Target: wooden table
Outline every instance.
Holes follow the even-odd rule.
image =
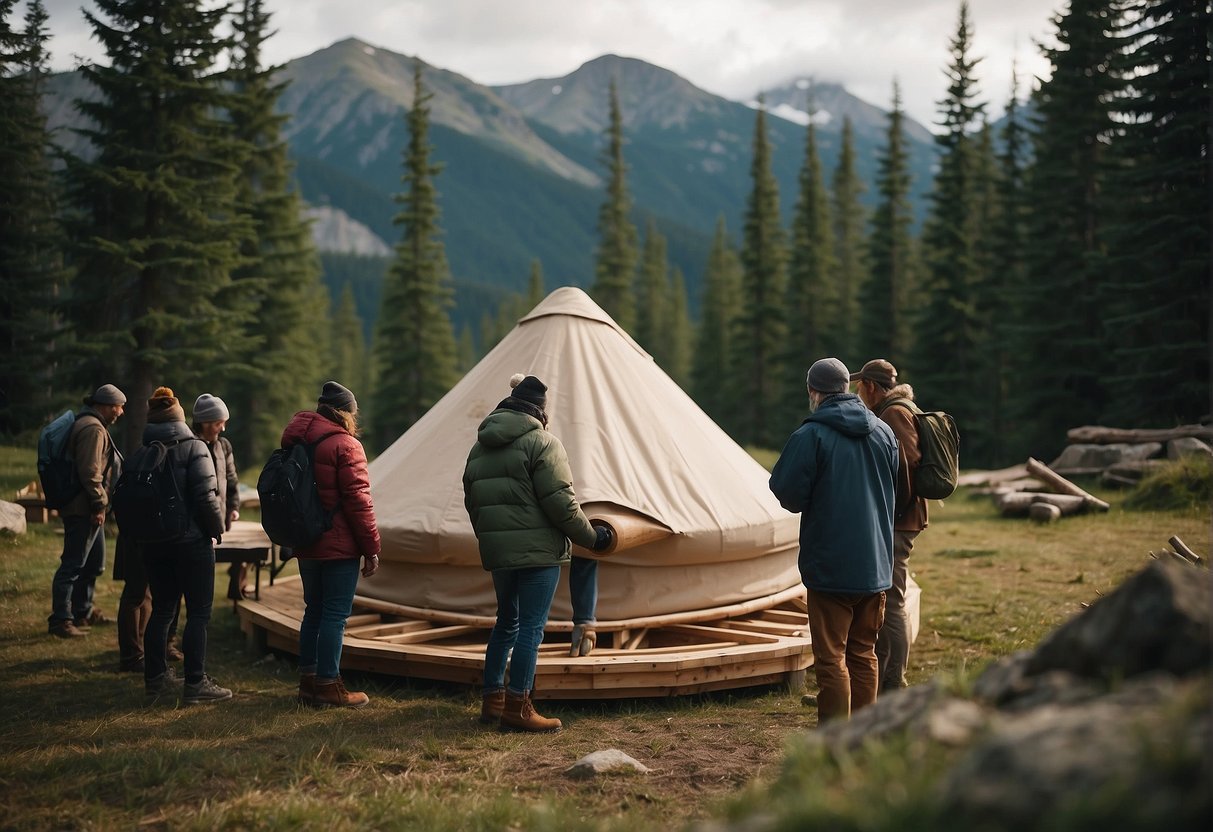
[[[260,600],[260,580],[261,570],[264,565],[270,569],[270,586],[281,567],[277,567],[278,553],[276,545],[272,543],[259,522],[236,520],[230,530],[224,533],[221,543],[215,548],[215,559],[217,563],[247,563],[255,565],[255,598]]]

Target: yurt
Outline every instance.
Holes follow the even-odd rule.
[[[370,464],[372,493],[383,544],[379,573],[360,583],[342,659],[348,667],[478,684],[484,647],[496,608],[490,575],[481,568],[477,544],[463,501],[462,472],[479,423],[509,392],[509,378],[516,373],[532,374],[546,383],[549,426],[568,451],[577,496],[591,521],[612,525],[618,543],[599,559],[598,646],[589,656],[569,656],[570,606],[566,579],[557,592],[538,666],[534,696],[551,698],[657,696],[786,681],[798,684],[811,660],[804,596],[797,567],[799,517],[785,512],[768,490],[768,472],[711,420],[624,330],[580,289],[565,286],[551,293],[420,420]],[[289,651],[303,606],[297,581],[280,580],[258,600],[240,603],[246,629]]]

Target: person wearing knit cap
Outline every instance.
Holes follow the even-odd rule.
[[[203,392],[196,400],[192,409],[191,428],[194,434],[207,444],[214,461],[219,490],[219,501],[226,531],[230,531],[234,522],[239,518],[239,483],[232,444],[223,434],[230,415],[226,404],[220,397]],[[239,600],[245,596],[244,587],[249,564],[245,562],[231,563],[228,568],[229,582],[227,597],[231,600]]]
[[[898,467],[897,442],[891,429],[866,408],[858,396],[847,392],[851,374],[836,357],[815,361],[806,375],[810,414],[788,440],[772,470],[768,486],[786,510],[801,514],[798,564],[808,597],[808,615],[819,693],[816,700],[820,721],[848,718],[853,711],[875,702],[878,694],[878,663],[874,646],[884,618],[885,594],[892,584],[892,538],[894,485]]]
[[[96,579],[105,571],[105,545],[104,524],[114,486],[120,474],[122,459],[107,429],[123,415],[126,395],[114,384],[103,384],[84,399],[85,407],[77,413],[67,440],[67,457],[72,460],[80,491],[59,509],[64,529],[63,547],[58,568],[52,580],[52,611],[48,619],[48,633],[64,639],[85,636],[92,625],[106,624],[112,621],[93,606]]]
[[[283,431],[280,446],[286,450],[300,444],[311,446],[314,476],[322,508],[331,515],[331,526],[313,544],[293,551],[302,581],[305,607],[299,635],[299,684],[297,702],[314,707],[362,708],[370,702],[366,693],[347,690],[340,674],[343,636],[360,575],[368,579],[378,571],[381,542],[374,511],[365,451],[358,439],[358,405],[353,393],[336,381],[324,382],[315,411],[297,412]]]
[[[184,410],[170,387],[158,387],[148,401],[147,423],[143,435],[143,446],[136,454],[157,452],[152,443],[164,445],[176,492],[183,498],[189,521],[185,531],[172,541],[142,541],[145,571],[152,596],[152,611],[144,636],[144,667],[145,695],[149,703],[172,694],[176,680],[167,670],[167,645],[170,626],[183,596],[187,615],[182,637],[184,660],[183,702],[190,705],[231,699],[232,691],[219,685],[205,673],[207,634],[214,594],[214,545],[224,532],[223,517],[219,502],[214,461],[208,448],[186,427]],[[134,469],[138,456],[132,456],[130,464]]]
[[[887,595],[886,618],[876,644],[881,692],[907,686],[906,672],[910,647],[910,628],[906,608],[906,587],[908,580],[908,560],[916,539],[928,524],[928,502],[916,494],[913,484],[914,473],[922,457],[914,413],[919,412],[911,385],[899,382],[896,368],[886,359],[874,359],[867,362],[859,372],[850,374],[857,393],[866,406],[891,428],[898,442],[899,464],[895,491],[893,537],[893,567],[892,586]]]
[[[511,393],[481,422],[463,474],[464,500],[478,543],[483,568],[491,573],[497,600],[497,618],[486,647],[481,722],[499,723],[502,731],[551,732],[562,729],[560,719],[542,717],[534,709],[531,697],[539,648],[562,566],[570,561],[571,542],[600,552],[611,545],[611,535],[607,529],[595,529],[583,512],[574,493],[568,457],[560,440],[546,429],[547,387],[536,376],[517,374],[510,379]],[[508,664],[509,688],[505,682]]]

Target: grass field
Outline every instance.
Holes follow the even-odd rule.
[[[478,692],[463,687],[364,675],[348,680],[371,695],[372,706],[360,712],[311,711],[293,704],[296,676],[290,657],[249,655],[230,605],[218,601],[210,628],[208,671],[237,694],[231,702],[207,706],[144,708],[141,678],[118,672],[114,627],[97,628],[85,639],[64,642],[46,635],[50,582],[62,539],[53,526],[34,526],[25,537],[0,536],[0,661],[6,669],[0,689],[0,829],[172,829],[662,830],[751,808],[765,786],[779,779],[787,745],[816,724],[815,713],[801,705],[799,693],[773,688],[655,701],[544,704],[544,710],[565,720],[566,731],[554,736],[501,735],[477,724]],[[933,512],[931,526],[920,538],[910,565],[923,591],[921,634],[911,656],[910,682],[971,672],[992,658],[1026,647],[1139,569],[1174,533],[1205,554],[1209,548],[1209,507],[1157,512],[1125,511],[1119,493],[1099,493],[1114,505],[1107,515],[1072,517],[1047,527],[997,517],[989,500],[958,495]],[[917,798],[908,777],[923,776],[896,747],[870,765],[823,767],[818,791],[794,799],[814,801],[837,828],[901,829]],[[563,770],[590,751],[618,747],[654,771],[582,782],[564,777]],[[32,477],[33,453],[0,447],[0,487],[6,495]],[[107,576],[98,581],[98,606],[113,615],[121,587]],[[888,777],[901,778],[899,789],[881,786]]]

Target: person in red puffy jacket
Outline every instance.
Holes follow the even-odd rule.
[[[323,507],[332,512],[332,527],[310,546],[295,551],[304,591],[305,610],[300,630],[299,668],[301,673],[298,698],[301,703],[318,707],[363,707],[370,701],[366,694],[346,690],[339,671],[345,623],[351,613],[359,573],[368,578],[377,571],[381,544],[373,507],[365,452],[357,437],[357,403],[353,393],[335,381],[325,382],[315,411],[297,412],[283,432],[281,446],[286,449],[300,443],[313,444],[313,473]]]

